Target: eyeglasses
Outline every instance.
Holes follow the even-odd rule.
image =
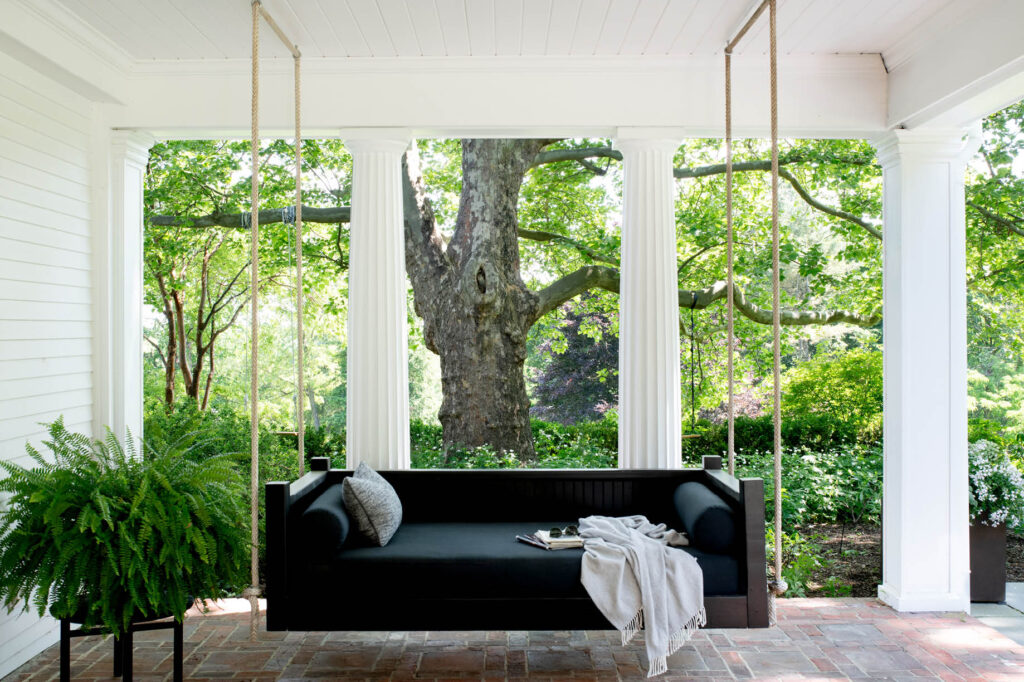
[[[579,535],[579,531],[577,525],[570,525],[564,528],[551,528],[548,535],[552,538],[557,538],[565,536],[570,537]]]

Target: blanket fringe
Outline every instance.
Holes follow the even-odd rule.
[[[667,658],[673,654],[691,639],[693,632],[706,624],[706,609],[702,606],[698,612],[677,631],[670,636],[668,649],[666,654],[651,660],[647,677],[653,677],[667,672]]]
[[[641,607],[634,616],[625,626],[620,629],[622,645],[624,646],[630,643],[644,627],[644,621],[643,608]]]

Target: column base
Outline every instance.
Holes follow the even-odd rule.
[[[879,600],[896,610],[902,612],[969,612],[970,606],[970,600],[968,595],[958,595],[950,593],[927,593],[929,592],[899,594],[893,587],[883,584],[878,587],[878,596]]]

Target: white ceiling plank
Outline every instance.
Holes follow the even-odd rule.
[[[199,35],[216,48],[216,53],[207,53],[212,58],[223,57],[227,58],[233,56],[232,51],[228,49],[218,35],[217,31],[207,25],[202,19],[202,15],[196,15],[193,2],[189,0],[168,0],[169,5],[188,22]],[[133,56],[140,56],[133,53]]]
[[[661,22],[669,4],[669,0],[643,0],[638,6],[631,23],[622,42],[619,53],[635,55],[644,54],[647,46],[651,39],[657,25]]]
[[[471,52],[471,43],[470,39],[467,12],[464,0],[435,0],[436,7],[443,35],[446,56],[469,56]]]
[[[619,54],[625,37],[632,23],[639,6],[639,0],[612,0],[599,37],[595,54],[610,55]]]
[[[552,4],[551,16],[548,28],[547,41],[545,53],[549,55],[567,56],[571,53],[572,43],[575,34],[581,8],[581,0],[559,0]]]
[[[378,0],[378,5],[387,29],[399,57],[412,57],[421,55],[419,43],[412,23],[412,19],[403,0]]]
[[[220,48],[228,58],[245,58],[251,55],[251,11],[247,4],[210,3],[205,0],[169,0],[208,38],[217,42]],[[276,36],[273,41],[261,41],[261,56],[282,56],[288,53],[278,43]]]
[[[344,49],[333,29],[329,19],[322,9],[318,0],[284,0],[290,12],[302,28],[294,38],[305,57],[314,57],[339,56],[344,53]]]
[[[834,29],[842,31],[843,23],[838,17],[845,16],[860,9],[864,3],[850,3],[843,0],[817,0],[796,17],[784,18],[783,7],[779,7],[779,50],[788,53],[806,53],[811,51],[805,48],[805,40]],[[752,31],[748,41],[743,46],[746,53],[766,53],[768,48],[768,19],[765,15],[759,23],[756,33]]]
[[[138,2],[122,6],[117,6],[109,0],[97,0],[93,6],[100,7],[110,16],[119,17],[124,23],[124,30],[132,36],[151,37],[150,48],[156,59],[174,59],[181,58],[183,54],[188,54],[190,50],[186,47],[173,24],[164,24],[162,31],[151,31],[150,27],[160,24],[159,19],[146,7],[154,3],[146,2]]]
[[[165,25],[172,30],[179,41],[182,53],[188,57],[197,54],[208,54],[212,50],[214,55],[221,57],[225,56],[216,43],[204,34],[196,29],[194,24],[171,3],[165,1],[147,2],[146,7],[158,23]]]
[[[551,0],[524,0],[522,25],[523,30],[520,54],[527,55],[540,55],[545,54],[551,18],[552,4]]]
[[[522,48],[523,0],[496,0],[494,7],[495,39],[496,55],[519,55]]]
[[[392,57],[397,56],[397,51],[387,30],[377,2],[373,0],[348,0],[349,8],[362,36],[366,42],[372,56],[379,57]]]
[[[802,53],[843,53],[852,50],[879,52],[880,47],[871,27],[885,25],[889,12],[898,5],[890,0],[866,0],[860,5],[843,5],[842,10],[834,13],[829,17],[823,30],[816,31],[799,47]],[[868,42],[864,42],[861,38],[867,38]]]
[[[90,25],[134,56],[138,54],[145,40],[140,36],[133,36],[124,32],[121,27],[116,24],[98,8],[96,4],[82,0],[66,0],[65,6]]]
[[[367,57],[372,55],[368,44],[357,24],[348,3],[344,0],[317,0],[329,26],[337,40],[336,46],[324,45],[325,55],[333,57]]]
[[[884,54],[891,46],[904,36],[918,24],[920,20],[914,18],[928,9],[929,0],[918,0],[914,2],[909,0],[905,2],[893,3],[891,8],[887,13],[885,22],[875,27],[872,33],[874,39],[877,43],[879,52]],[[856,40],[855,36],[850,39]]]
[[[661,19],[655,27],[650,39],[644,49],[644,54],[659,55],[667,54],[676,36],[686,23],[690,16],[698,5],[698,0],[672,0],[667,6]]]
[[[495,6],[493,0],[466,0],[466,12],[470,43],[470,53],[476,56],[492,56],[496,54],[495,33]]]
[[[409,13],[421,52],[421,56],[445,56],[446,52],[443,33],[435,4],[432,0],[406,0],[406,6]]]
[[[701,0],[675,37],[667,53],[673,55],[685,55],[696,54],[698,45],[704,45],[703,49],[710,54],[721,51],[729,38],[728,33],[736,28],[736,24],[749,10],[749,0],[733,0],[729,2],[709,3]]]
[[[611,0],[589,0],[581,6],[577,25],[571,48],[571,55],[588,56],[595,53],[599,37],[609,9]]]

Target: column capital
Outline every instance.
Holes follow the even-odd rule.
[[[353,128],[340,131],[346,146],[350,153],[369,153],[378,152],[403,154],[413,141],[413,136],[411,130],[404,128]]]
[[[147,164],[149,151],[156,142],[156,138],[148,132],[129,129],[116,129],[111,132],[110,142],[111,150],[116,156],[124,158],[128,161],[143,167]]]
[[[981,122],[967,128],[929,129],[897,129],[881,134],[870,141],[876,150],[880,164],[885,168],[897,165],[906,160],[911,159],[915,161],[949,161],[965,163],[974,155],[981,143]]]
[[[626,153],[633,153],[647,151],[661,151],[675,154],[685,136],[682,129],[670,128],[619,128],[613,143],[614,148]]]

